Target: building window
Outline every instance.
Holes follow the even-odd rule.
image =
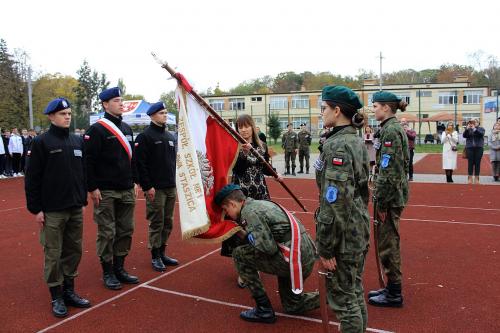
[[[416,93],[416,97],[432,97],[432,91],[428,90],[417,90]]]
[[[440,92],[439,95],[439,99],[438,97],[439,102],[438,103],[442,105],[455,104],[457,104],[457,96],[456,92],[452,92],[448,91],[446,92]]]
[[[321,95],[318,95],[317,100],[318,100],[317,107],[319,109],[321,109],[322,101]]]
[[[305,95],[296,95],[292,96],[292,108],[297,109],[305,109],[309,108],[309,96]]]
[[[256,117],[254,118],[253,118],[255,123],[258,124],[262,124],[262,118],[260,117]]]
[[[463,120],[462,125],[465,126],[467,125],[467,122],[473,119],[480,119],[480,113],[462,113],[462,118]]]
[[[409,106],[410,102],[410,93],[408,92],[403,92],[396,94],[397,97],[402,99],[402,101],[405,101]]]
[[[373,106],[373,97],[374,93],[368,93],[367,97],[368,105],[366,105],[370,107]]]
[[[286,117],[280,117],[279,120],[281,130],[287,129],[288,124],[289,122],[288,123],[288,118]]]
[[[482,91],[480,90],[465,90],[464,93],[463,100],[463,104],[480,104],[480,99],[482,96]]]
[[[305,123],[306,123],[307,127],[310,122],[310,121],[309,117],[293,117],[292,120],[293,128],[296,129],[300,129],[300,124]]]
[[[262,97],[260,96],[256,97],[251,97],[251,101],[254,102],[260,102],[262,101]]]
[[[229,101],[229,109],[232,110],[245,110],[245,102],[244,98],[230,98]]]
[[[220,111],[224,110],[224,100],[222,99],[209,99],[209,105],[216,111]]]
[[[270,108],[271,110],[282,109],[287,109],[288,107],[288,100],[286,96],[273,96],[271,97],[270,98]]]
[[[321,130],[325,127],[324,126],[323,119],[320,117],[318,121],[318,129]]]

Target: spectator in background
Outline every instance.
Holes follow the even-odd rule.
[[[401,124],[403,128],[406,133],[408,139],[409,157],[409,181],[413,181],[413,163],[415,144],[416,132],[412,129],[409,126],[406,120],[406,118],[402,118],[401,120]]]
[[[367,149],[370,162],[370,167],[373,167],[375,164],[375,156],[376,154],[374,146],[374,136],[373,129],[369,126],[365,126],[364,142]]]
[[[479,121],[476,119],[471,119],[468,123],[463,135],[466,140],[466,149],[468,164],[468,184],[473,184],[473,172],[475,176],[475,183],[478,184],[480,183],[480,167],[481,161],[483,154],[483,150],[485,129],[479,126]]]
[[[33,139],[29,134],[27,129],[22,129],[21,133],[21,137],[23,146],[23,152],[21,160],[21,171],[25,173],[26,165],[26,159],[27,153],[31,145],[31,143]]]
[[[9,153],[12,159],[13,176],[16,177],[24,175],[21,171],[21,160],[23,153],[23,142],[21,136],[20,136],[17,128],[13,128],[12,133],[9,139]]]
[[[266,135],[262,132],[260,131],[260,127],[256,127],[256,130],[259,138],[261,142],[267,143],[267,139]]]
[[[458,134],[454,129],[454,124],[450,121],[447,125],[446,129],[441,135],[441,141],[443,145],[442,149],[442,164],[444,171],[445,169],[447,183],[453,183],[452,174],[453,176],[453,170],[456,169],[457,163],[457,156]]]
[[[74,134],[80,137],[81,136],[81,132],[80,129],[76,128],[75,127]]]
[[[494,126],[491,133],[489,140],[490,146],[490,158],[492,170],[494,181],[499,181],[500,173],[500,120]]]
[[[3,140],[0,140],[0,179],[6,178],[5,174],[4,176],[5,166],[6,154],[4,145]]]
[[[2,134],[2,139],[4,147],[5,153],[5,164],[4,175],[7,177],[11,177],[13,176],[12,171],[12,159],[9,150],[9,142],[11,134],[9,130],[5,130]]]

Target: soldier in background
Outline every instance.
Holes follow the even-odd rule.
[[[380,260],[388,280],[386,287],[382,289],[369,292],[369,304],[377,306],[392,307],[399,307],[403,306],[401,260],[399,225],[400,217],[408,200],[408,183],[409,159],[408,139],[406,134],[395,115],[398,109],[404,112],[408,104],[392,93],[382,91],[373,94],[373,110],[377,121],[381,121],[381,128],[374,136],[380,140],[376,147],[376,169],[375,194],[377,209],[377,214],[375,218],[380,224],[378,235],[374,235],[378,240]]]
[[[285,157],[286,168],[285,175],[290,175],[290,159],[291,161],[292,171],[291,175],[295,176],[296,161],[295,163],[298,147],[298,138],[297,134],[293,130],[293,126],[290,122],[287,127],[287,132],[283,134],[282,139],[282,148],[284,149]]]
[[[178,265],[178,261],[165,255],[166,246],[173,227],[173,217],[176,198],[176,138],[166,129],[167,113],[164,102],[158,102],[151,105],[147,112],[151,119],[150,125],[136,138],[135,147],[136,160],[138,172],[139,182],[146,198],[146,217],[149,222],[149,242],[148,246],[151,250],[152,258],[152,266],[154,270],[161,272],[166,270],[166,266]]]
[[[255,200],[245,196],[238,185],[228,184],[217,193],[214,199],[215,204],[221,206],[225,214],[241,226],[244,230],[248,244],[235,248],[232,255],[238,272],[251,293],[256,303],[256,307],[250,310],[244,311],[239,315],[243,320],[257,322],[272,323],[276,321],[276,317],[259,275],[259,271],[277,276],[280,299],[285,312],[292,314],[300,314],[319,307],[319,294],[315,292],[297,294],[291,290],[295,285],[291,279],[291,266],[287,259],[291,260],[289,256],[292,245],[291,239],[292,235],[291,226],[295,226],[294,230],[300,230],[296,237],[301,237],[300,246],[297,250],[301,259],[302,276],[304,280],[311,274],[315,260],[315,251],[314,244],[304,227],[295,217],[273,202],[265,200]]]
[[[328,271],[332,272],[332,278],[327,279],[327,297],[328,303],[340,322],[340,332],[365,332],[367,324],[367,312],[362,281],[362,277],[369,241],[370,220],[368,210],[369,192],[368,188],[369,162],[367,150],[356,129],[363,127],[363,116],[356,111],[363,107],[356,93],[347,87],[339,86],[327,86],[323,89],[321,110],[324,125],[332,129],[327,133],[320,157],[314,164],[320,196],[320,208],[315,212],[317,248],[322,266]]]
[[[310,147],[312,139],[311,134],[306,128],[306,123],[302,123],[300,126],[300,130],[298,134],[299,154],[299,159],[300,169],[298,173],[304,173],[304,160],[305,158],[306,174],[310,174],[309,173]]]
[[[26,171],[25,188],[28,210],[35,215],[35,219],[41,225],[40,241],[44,249],[44,278],[49,287],[52,299],[52,311],[55,317],[65,317],[68,313],[66,305],[81,308],[86,308],[91,306],[90,302],[76,294],[74,290],[74,278],[78,275],[77,270],[82,254],[83,210],[83,206],[87,205],[87,196],[84,171],[83,148],[83,142],[81,138],[69,133],[69,128],[71,121],[71,110],[69,102],[63,98],[57,98],[49,103],[44,112],[51,122],[49,131],[33,139],[29,160]]]
[[[139,279],[135,276],[129,274],[124,267],[125,259],[131,249],[132,237],[134,230],[134,209],[138,188],[134,164],[132,147],[133,141],[133,132],[129,125],[122,121],[123,103],[120,89],[116,87],[105,90],[98,95],[105,111],[104,117],[90,127],[84,137],[87,174],[87,187],[94,205],[94,220],[98,227],[96,244],[98,256],[102,265],[104,286],[115,291],[122,288],[121,283],[134,284],[139,283]]]

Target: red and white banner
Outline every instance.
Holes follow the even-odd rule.
[[[178,144],[176,182],[179,204],[181,230],[183,239],[189,239],[193,237],[214,242],[219,242],[231,236],[240,229],[233,221],[223,220],[221,208],[212,203],[217,192],[228,183],[228,178],[239,151],[239,145],[235,138],[213,119],[199,103],[182,87],[178,86],[176,93],[179,111],[178,130]]]
[[[123,133],[114,123],[109,120],[105,118],[101,118],[96,122],[100,124],[116,137],[129,157],[129,159],[132,159],[132,149],[129,142]]]

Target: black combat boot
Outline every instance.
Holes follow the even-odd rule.
[[[290,168],[288,167],[287,166],[286,171],[284,174],[285,175],[290,175]]]
[[[296,176],[295,169],[296,168],[292,168],[292,175],[295,176]]]
[[[91,307],[91,303],[88,300],[81,297],[77,294],[75,293],[74,288],[74,279],[72,278],[65,278],[63,285],[63,297],[64,301],[67,306],[71,306],[79,308],[87,308]]]
[[[158,248],[152,248],[151,252],[152,256],[152,266],[155,271],[162,272],[166,270],[166,268],[160,256],[160,249]]]
[[[254,308],[240,313],[240,317],[244,320],[252,322],[270,323],[274,323],[276,321],[276,317],[273,309],[267,295],[263,295],[255,298],[256,303],[256,307]]]
[[[300,174],[305,173],[303,172],[303,168],[302,166],[298,172]]]
[[[453,170],[450,170],[450,183],[454,183],[453,178],[452,179],[453,175]]]
[[[307,166],[306,170],[306,174],[309,174],[309,168]]]
[[[162,261],[165,266],[176,266],[179,264],[177,260],[166,255],[165,256],[166,245],[162,245],[159,250],[160,250],[160,256]]]
[[[60,284],[59,286],[51,287],[49,288],[51,296],[52,302],[52,311],[53,315],[59,318],[67,316],[68,313],[67,308],[64,302],[62,290]]]
[[[387,287],[384,288],[376,290],[370,291],[367,296],[369,297],[367,298],[369,298],[380,295],[380,294],[387,293],[388,291]]]
[[[124,268],[124,266],[125,256],[115,256],[113,259],[113,270],[116,276],[116,277],[120,282],[128,284],[135,284],[139,283],[139,281],[138,277],[129,274]]]
[[[103,281],[106,288],[113,290],[118,290],[122,288],[122,286],[120,282],[116,277],[113,271],[113,264],[110,262],[106,262],[102,261],[101,263],[103,271]]]
[[[387,286],[387,293],[382,293],[376,296],[369,298],[369,304],[376,306],[385,307],[403,307],[403,299],[401,291],[401,283],[393,283],[389,282]]]

